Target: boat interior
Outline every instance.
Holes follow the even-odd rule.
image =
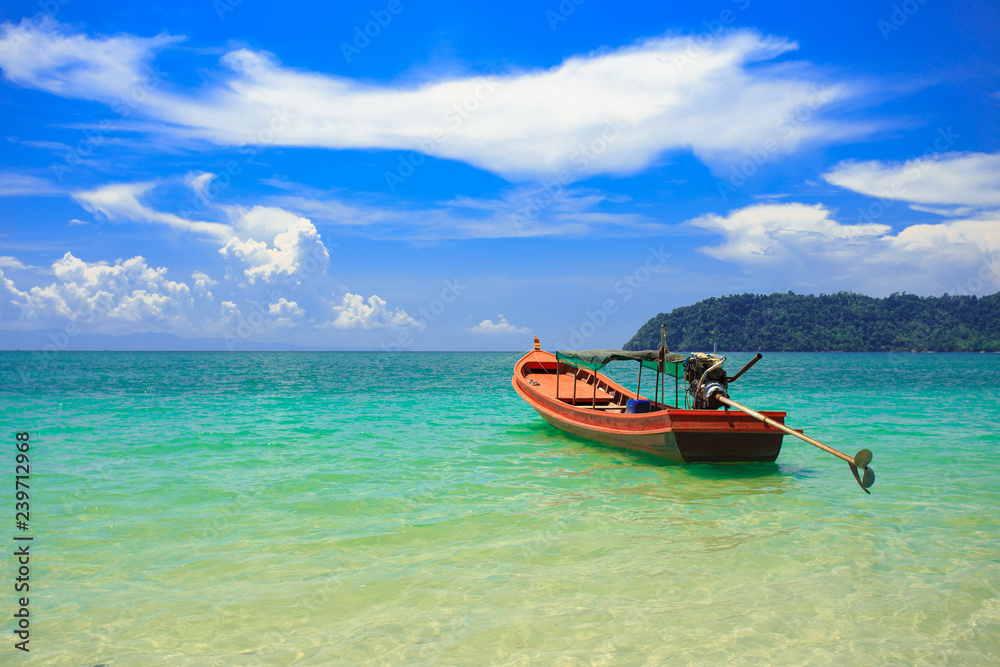
[[[558,374],[556,362],[541,361],[525,363],[522,367],[522,373],[528,383],[537,388],[540,393],[557,398],[561,402],[580,408],[597,410],[612,413],[626,413],[628,400],[637,398],[637,393],[626,389],[617,383],[587,368],[577,368],[565,363],[558,363]],[[651,412],[674,408],[674,406],[659,402],[641,394],[638,398],[649,401]]]

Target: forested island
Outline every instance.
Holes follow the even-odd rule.
[[[661,324],[666,324],[666,344],[671,350],[711,351],[716,343],[720,351],[758,351],[961,352],[1000,351],[1000,292],[985,297],[965,296],[924,297],[898,292],[882,299],[849,292],[814,295],[800,295],[788,292],[765,295],[747,293],[708,299],[658,315],[649,320],[623,347],[627,350],[656,349],[660,343]]]

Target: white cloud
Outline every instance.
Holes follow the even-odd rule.
[[[6,170],[0,172],[0,196],[48,196],[62,194],[61,190],[49,180],[28,174]]]
[[[239,324],[242,318],[242,314],[236,303],[232,301],[226,300],[221,303],[219,310],[222,326],[234,327]]]
[[[992,211],[973,218],[951,219],[941,223],[911,225],[894,234],[889,226],[877,224],[843,224],[834,219],[830,211],[822,206],[790,203],[749,206],[722,216],[710,214],[687,223],[722,235],[721,243],[700,248],[705,254],[739,266],[772,289],[784,289],[795,285],[824,290],[848,289],[875,294],[903,291],[933,293],[992,293],[1000,284],[1000,212]]]
[[[270,304],[268,310],[268,314],[276,326],[283,328],[291,328],[299,326],[306,314],[305,309],[301,307],[294,301],[287,300],[283,297],[280,297],[277,302]]]
[[[210,300],[214,298],[210,289],[220,283],[203,271],[196,270],[192,272],[191,276],[194,282],[193,287],[194,294],[202,295]]]
[[[242,213],[236,226],[243,234],[263,234],[264,238],[273,239],[270,246],[267,241],[258,241],[251,237],[241,240],[236,236],[231,237],[218,252],[235,271],[242,270],[242,274],[251,284],[277,282],[298,282],[311,275],[317,276],[324,274],[329,263],[329,255],[316,228],[311,221],[279,208],[257,206]]]
[[[829,211],[821,205],[807,205],[798,203],[754,205],[732,212],[726,216],[709,214],[690,221],[691,225],[721,233],[725,239],[723,244],[699,248],[702,252],[719,259],[727,261],[779,264],[786,262],[794,255],[821,253],[839,255],[850,254],[852,246],[865,243],[891,231],[890,226],[878,224],[844,225],[830,218]]]
[[[934,207],[915,204],[911,204],[910,207],[913,210],[929,213],[944,217],[967,217],[976,213],[978,208],[969,206],[945,207]]]
[[[937,261],[975,261],[981,254],[1000,252],[1000,211],[990,211],[973,218],[958,219],[936,224],[916,224],[907,227],[894,236],[888,237],[891,249],[895,252],[904,253],[921,253],[933,258]]]
[[[202,271],[195,271],[191,273],[195,283],[195,289],[202,291],[206,291],[212,287],[219,284],[216,280],[212,279],[208,274]]]
[[[15,300],[27,298],[27,294],[18,290],[13,281],[5,276],[1,267],[0,270],[0,318],[7,320],[14,324],[15,320],[13,311],[17,308],[13,304]]]
[[[29,268],[14,257],[0,257],[0,322],[4,327],[30,330],[76,323],[81,331],[120,335],[139,332],[165,332],[188,336],[216,335],[246,341],[256,337],[265,341],[290,332],[305,344],[332,344],[330,329],[343,330],[350,345],[365,344],[365,340],[347,334],[351,329],[406,328],[424,329],[424,325],[399,308],[390,308],[385,300],[376,295],[367,298],[348,292],[334,302],[315,293],[332,287],[332,281],[320,273],[309,290],[293,280],[288,286],[262,285],[256,290],[225,280],[214,280],[206,271],[192,271],[190,284],[169,279],[166,267],[151,267],[142,256],[114,262],[87,262],[68,252],[50,265],[54,281],[21,290],[2,270]],[[302,268],[307,262],[294,259],[302,249],[311,247],[302,239],[319,238],[308,219],[295,218],[288,229],[275,235],[275,249],[263,244],[264,262],[248,266],[257,282],[275,280],[289,270]],[[221,286],[220,303],[216,307],[211,288]]]
[[[1000,207],[1000,154],[950,152],[902,162],[867,161],[859,162],[841,162],[823,176],[829,183],[870,196],[929,205],[952,205],[961,207]],[[967,208],[964,212],[960,209],[956,211],[934,211],[960,215],[968,214]]]
[[[389,310],[386,301],[375,295],[368,297],[367,304],[362,296],[348,292],[344,295],[340,304],[334,306],[333,312],[336,317],[332,322],[333,327],[344,329],[360,327],[366,329],[385,327],[411,327],[421,329],[425,326],[415,320],[403,310],[399,309]]]
[[[221,244],[219,253],[227,267],[226,277],[247,282],[241,288],[244,292],[247,284],[265,289],[269,286],[284,285],[294,288],[307,278],[317,282],[325,281],[330,257],[315,226],[307,219],[277,207],[255,206],[250,208],[220,205],[205,193],[215,174],[197,171],[183,177],[136,183],[117,183],[74,194],[74,198],[90,211],[112,219],[159,223],[199,234]],[[191,221],[172,213],[158,210],[142,202],[153,197],[156,188],[181,182],[196,196],[193,200],[204,213],[229,217],[230,223]],[[210,288],[220,284],[203,271],[195,271],[192,275],[194,292],[211,300],[213,296]]]
[[[303,212],[314,219],[335,225],[346,233],[381,239],[402,239],[420,241],[460,238],[573,237],[587,236],[593,238],[658,235],[668,233],[670,227],[631,211],[627,198],[616,197],[593,190],[552,184],[544,187],[515,187],[489,198],[458,197],[429,207],[409,207],[396,200],[385,205],[369,202],[351,202],[321,193],[276,196],[275,203]]]
[[[0,292],[6,299],[19,298],[25,298],[27,294],[17,289],[13,281],[6,277],[3,272],[2,267],[0,267]]]
[[[0,268],[27,269],[36,268],[25,264],[24,264],[14,257],[12,256],[0,256]]]
[[[306,312],[294,301],[287,300],[282,296],[277,302],[270,304],[268,312],[271,317],[294,319],[300,319]]]
[[[295,214],[277,207],[259,206],[248,208],[238,206],[227,209],[234,228],[239,236],[245,239],[252,238],[264,240],[271,242],[279,235],[300,224],[305,219]]]
[[[301,272],[295,263],[307,261],[306,274],[325,271],[330,257],[310,219],[300,217],[299,212],[349,234],[372,238],[429,241],[458,238],[575,237],[584,236],[595,238],[657,235],[670,233],[671,227],[632,211],[628,198],[583,188],[565,186],[555,182],[540,186],[511,187],[493,197],[458,197],[429,206],[412,206],[395,198],[388,202],[359,197],[352,201],[329,192],[318,192],[293,184],[283,184],[294,193],[266,199],[272,206],[258,205],[250,207],[222,204],[203,194],[216,175],[203,172],[139,183],[112,183],[72,195],[87,210],[111,219],[162,224],[221,242],[226,261],[255,282],[271,275],[284,277]],[[201,214],[228,217],[228,223],[190,220],[143,203],[154,198],[156,190],[180,182],[190,189]],[[301,229],[297,238],[289,238],[290,230]],[[275,245],[281,234],[285,247]]]
[[[798,48],[791,42],[743,30],[705,38],[663,37],[625,47],[572,57],[555,67],[488,76],[451,77],[421,83],[379,84],[284,67],[270,55],[240,48],[223,56],[219,83],[184,94],[149,85],[135,112],[151,122],[143,128],[226,145],[264,144],[342,149],[418,150],[439,157],[458,160],[513,180],[565,173],[570,181],[596,174],[622,174],[644,169],[668,151],[691,150],[705,161],[743,160],[751,150],[788,153],[807,141],[828,142],[867,133],[873,128],[821,117],[832,103],[861,98],[861,85],[827,81],[808,64],[767,66],[763,64]],[[0,66],[9,80],[58,94],[114,101],[141,80],[143,64],[156,52],[179,39],[163,35],[147,39],[126,35],[109,38],[74,34],[50,21],[54,26],[28,34],[5,23],[0,46]]]
[[[209,185],[216,177],[215,173],[207,172],[195,172],[187,175],[184,180],[189,187],[204,199],[207,198],[207,189]]]
[[[942,290],[954,293],[991,291],[1000,285],[997,262],[1000,243],[1000,154],[964,152],[931,153],[925,157],[899,162],[869,161],[840,163],[823,176],[828,182],[872,197],[907,202],[912,209],[949,218],[943,222],[930,224],[912,224],[891,235],[885,233],[873,247],[867,261],[882,267],[889,266],[907,267],[918,281],[941,276]],[[942,134],[940,138],[943,142],[949,135]]]
[[[140,255],[111,265],[104,263],[87,263],[68,252],[51,266],[56,281],[46,286],[37,286],[25,291],[17,291],[12,284],[8,286],[11,300],[20,311],[19,325],[41,327],[72,321],[93,324],[97,330],[111,332],[160,329],[171,331],[188,325],[188,316],[193,306],[189,287],[184,283],[168,280],[166,268],[151,268]]]
[[[0,64],[7,79],[18,85],[39,89],[61,96],[108,101],[113,98],[127,100],[136,90],[151,85],[147,67],[155,52],[184,39],[162,34],[152,38],[142,38],[130,35],[91,37],[79,34],[71,34],[54,20],[48,20],[39,28],[32,27],[30,19],[24,18],[17,27],[9,23],[0,24]]]
[[[68,253],[52,267],[58,282],[21,292],[7,278],[1,286],[10,303],[21,310],[20,326],[40,326],[70,319],[95,323],[104,331],[129,322],[134,330],[171,330],[191,314],[197,322],[188,334],[223,333],[236,329],[255,335],[293,327],[316,332],[332,327],[340,329],[425,326],[398,308],[390,309],[386,301],[375,294],[367,299],[348,291],[335,306],[319,295],[334,286],[326,274],[331,258],[313,222],[287,210],[271,206],[224,206],[205,196],[201,206],[207,213],[226,215],[231,223],[192,222],[144,203],[159,186],[181,182],[193,192],[204,196],[215,175],[198,171],[184,177],[137,183],[115,183],[73,195],[87,209],[112,219],[151,222],[195,232],[221,244],[219,255],[228,268],[225,277],[242,283],[220,282],[201,269],[191,272],[191,285],[166,280],[166,268],[150,269],[141,256],[113,265],[102,262],[88,264]],[[216,315],[211,288],[221,286],[222,300]],[[0,266],[24,268],[16,258],[0,258]],[[247,300],[251,314],[244,315],[237,303],[240,298]],[[302,290],[307,278],[313,284]],[[257,324],[250,320],[264,316]]]
[[[118,183],[106,185],[92,190],[73,193],[73,198],[89,212],[103,215],[111,221],[153,222],[167,225],[171,227],[221,240],[228,238],[233,234],[233,229],[228,225],[220,223],[188,220],[177,215],[158,211],[142,203],[140,199],[160,184],[159,181],[133,183]]]
[[[492,334],[528,334],[532,331],[526,327],[517,327],[509,323],[504,315],[500,314],[496,323],[489,319],[485,319],[475,326],[468,330],[475,333]]]

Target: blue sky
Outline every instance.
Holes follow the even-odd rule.
[[[707,297],[739,292],[990,294],[1000,281],[1000,6],[987,2],[764,3],[757,0],[693,3],[542,2],[468,3],[403,0],[285,5],[244,0],[163,3],[5,2],[0,12],[0,115],[3,131],[0,171],[0,329],[47,344],[54,329],[64,350],[82,333],[113,335],[151,333],[224,340],[231,350],[273,343],[352,349],[524,350],[537,334],[546,348],[618,347],[651,316]]]

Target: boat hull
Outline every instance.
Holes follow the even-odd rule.
[[[599,373],[557,365],[555,355],[539,350],[527,354],[516,364],[512,384],[515,390],[547,423],[567,433],[608,445],[650,454],[679,463],[714,462],[773,462],[780,453],[783,433],[740,412],[725,410],[690,410],[654,403],[652,412],[643,414],[624,414],[624,402],[637,396]],[[780,423],[784,422],[785,412],[766,412],[765,415]],[[567,396],[570,385],[573,389],[572,397]]]

